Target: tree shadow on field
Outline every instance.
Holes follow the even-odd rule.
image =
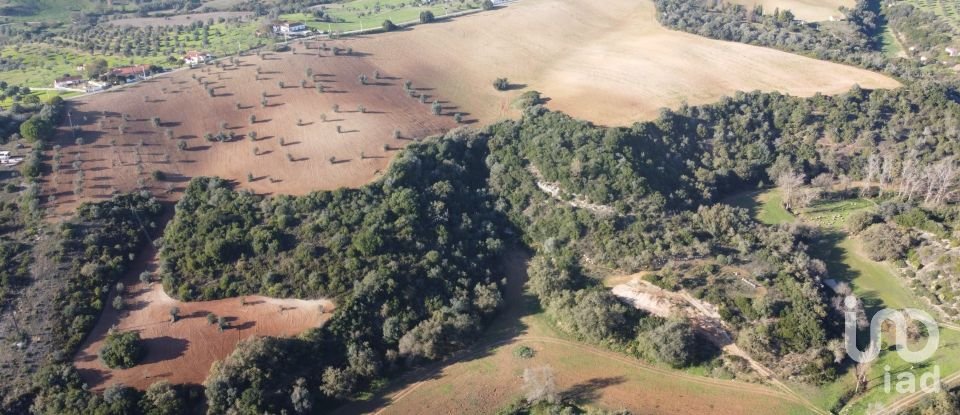
[[[248,321],[238,325],[231,326],[232,329],[239,330],[246,330],[252,328],[256,326],[256,322],[254,321]]]
[[[142,364],[147,364],[160,362],[175,359],[183,355],[190,343],[188,340],[184,339],[175,338],[167,336],[145,339],[142,342],[148,352]]]
[[[576,384],[562,392],[563,399],[568,399],[578,404],[581,404],[596,401],[601,395],[602,390],[608,387],[624,383],[626,378],[620,376],[612,377],[594,378],[584,382]]]
[[[112,376],[109,371],[106,370],[87,368],[78,369],[77,370],[78,375],[88,384],[92,384],[97,385],[102,384],[106,381],[110,379]]]

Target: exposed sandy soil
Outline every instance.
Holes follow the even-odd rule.
[[[131,272],[131,277],[124,281],[127,286],[124,296],[126,309],[120,313],[108,306],[75,358],[74,363],[85,382],[96,391],[116,383],[143,389],[155,382],[165,380],[175,384],[202,383],[214,361],[223,359],[232,352],[239,341],[252,336],[291,336],[320,325],[332,315],[334,305],[328,300],[283,300],[254,296],[240,298],[201,302],[180,302],[167,296],[158,282],[147,287],[135,279],[136,272]],[[142,363],[130,369],[112,370],[106,368],[98,358],[103,339],[112,326],[121,331],[138,330],[147,349],[147,355]],[[208,324],[206,316],[209,312],[224,317],[231,327],[220,332],[217,326]],[[179,308],[181,317],[176,323],[170,323],[170,309],[175,306]]]
[[[773,14],[775,9],[785,10],[789,10],[799,19],[807,21],[824,21],[828,20],[832,17],[837,18],[843,17],[843,14],[839,11],[839,7],[854,8],[856,0],[731,0],[731,2],[751,7],[758,5],[762,6],[765,14],[769,15]]]
[[[410,74],[435,86],[484,121],[511,115],[509,104],[518,91],[504,93],[495,91],[490,84],[497,77],[508,77],[513,83],[540,91],[550,98],[549,107],[602,124],[626,125],[635,121],[655,117],[661,107],[676,107],[685,101],[691,105],[707,103],[740,90],[781,91],[795,95],[808,96],[816,92],[839,93],[857,83],[866,88],[891,88],[900,85],[890,77],[847,66],[815,60],[766,48],[713,40],[665,29],[655,21],[655,9],[652,2],[644,0],[523,0],[495,12],[483,13],[435,24],[417,26],[413,30],[368,37],[354,41],[357,48],[372,54],[371,61],[393,73]]]
[[[210,19],[216,20],[221,17],[227,19],[252,16],[252,13],[246,12],[212,12],[208,13],[202,13],[179,15],[167,17],[149,17],[122,19],[111,21],[111,24],[119,26],[131,26],[138,27],[155,26],[153,27],[184,25],[185,26],[199,21],[204,22]]]
[[[50,193],[56,194],[57,212],[71,212],[79,198],[73,193],[78,172],[72,166],[78,156],[86,176],[81,201],[108,197],[114,189],[125,192],[137,188],[139,179],[156,194],[173,199],[191,177],[202,175],[229,178],[258,193],[304,194],[314,190],[357,187],[370,181],[386,168],[393,153],[412,141],[410,137],[425,137],[457,126],[451,115],[459,109],[432,90],[420,91],[432,100],[439,99],[445,108],[443,116],[432,115],[430,106],[406,95],[402,79],[380,69],[384,79],[374,81],[375,66],[358,51],[352,56],[331,56],[331,50],[318,57],[317,50],[300,47],[296,54],[289,53],[242,57],[240,67],[183,70],[109,92],[87,96],[74,101],[71,118],[85,141],[79,149],[69,129],[64,127],[55,143],[63,147],[60,173],[46,176],[44,202]],[[238,137],[232,142],[208,142],[203,135],[221,131],[234,132]],[[213,98],[191,75],[211,81],[217,93]],[[152,180],[151,173],[158,169],[168,174],[165,181]],[[370,78],[370,85],[360,85],[358,77],[362,72]],[[268,93],[268,107],[261,107],[262,93]],[[185,152],[176,148],[180,139],[188,143]],[[136,159],[139,151],[143,172],[138,174]],[[326,92],[321,94],[314,87],[318,84],[326,85]],[[254,142],[245,135],[255,131],[259,138]],[[161,127],[155,127],[151,117],[160,117]],[[314,71],[313,81],[306,76],[307,67]],[[257,67],[263,68],[259,81],[255,81]],[[400,129],[401,139],[394,139],[394,129]],[[118,128],[125,123],[127,130],[122,136]],[[332,111],[334,103],[341,107],[339,114]],[[166,129],[172,132],[174,139],[166,138]],[[307,80],[306,88],[300,88],[300,80]],[[256,116],[256,123],[250,124],[249,116]],[[121,114],[129,114],[130,120],[124,121]],[[367,113],[357,111],[362,103]],[[248,183],[248,173],[255,178]]]

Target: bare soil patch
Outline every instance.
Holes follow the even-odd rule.
[[[166,17],[149,17],[122,19],[114,20],[109,23],[118,26],[144,27],[149,26],[157,27],[182,25],[185,26],[198,22],[205,22],[209,19],[213,19],[215,22],[220,18],[229,19],[242,17],[246,18],[254,15],[248,12],[232,12],[224,11],[222,12],[211,12],[205,13],[185,14]]]
[[[125,280],[125,310],[119,312],[108,306],[75,358],[74,363],[85,382],[94,390],[101,390],[110,385],[119,383],[142,390],[161,379],[176,384],[200,384],[205,379],[212,364],[224,358],[232,352],[239,341],[254,336],[292,336],[322,324],[331,317],[334,307],[329,300],[306,300],[278,299],[256,296],[199,302],[181,302],[167,296],[159,283],[144,285],[132,275]],[[130,369],[112,370],[104,366],[97,356],[104,338],[111,327],[124,331],[135,330],[139,332],[147,349],[147,354],[143,362]],[[221,331],[216,325],[209,324],[206,317],[209,312],[224,317],[230,327]],[[179,307],[180,319],[171,324],[170,311],[171,307]],[[150,268],[156,266],[150,259]]]

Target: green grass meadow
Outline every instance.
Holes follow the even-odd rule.
[[[340,4],[330,5],[324,9],[329,15],[343,22],[330,23],[319,20],[309,13],[297,13],[281,15],[283,20],[304,22],[309,28],[331,32],[343,32],[381,27],[384,21],[388,19],[397,24],[415,21],[419,18],[421,12],[429,10],[438,18],[446,14],[469,9],[478,8],[474,2],[466,2],[455,5],[414,6],[410,0],[356,0]],[[380,9],[376,10],[378,4]]]
[[[864,254],[857,238],[847,235],[842,228],[852,213],[874,207],[874,202],[863,198],[819,203],[798,213],[804,221],[819,224],[824,231],[825,237],[811,247],[814,256],[825,261],[831,277],[849,283],[858,297],[864,301],[869,313],[887,307],[896,309],[911,308],[923,308],[923,304],[899,276],[891,264],[871,260]],[[867,414],[874,404],[887,405],[902,396],[896,389],[897,374],[911,372],[916,377],[938,365],[941,378],[960,371],[960,332],[941,328],[939,347],[933,358],[922,364],[912,364],[905,361],[888,346],[870,368],[870,381],[867,391],[849,402],[843,414]],[[776,190],[745,193],[729,198],[726,203],[749,209],[757,220],[772,225],[796,220],[796,217],[782,208],[780,196]],[[833,382],[818,386],[790,384],[791,388],[806,396],[815,404],[827,410],[836,410],[844,398],[856,385],[853,371],[848,371]],[[890,372],[891,390],[885,391],[884,383],[886,370]],[[910,345],[913,350],[922,347],[926,338]],[[893,341],[890,333],[884,333],[884,342]]]

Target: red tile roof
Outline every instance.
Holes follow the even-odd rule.
[[[149,70],[150,65],[144,64],[140,64],[142,65],[128,66],[115,68],[111,70],[111,75],[124,76],[128,76],[141,75],[145,72]]]

